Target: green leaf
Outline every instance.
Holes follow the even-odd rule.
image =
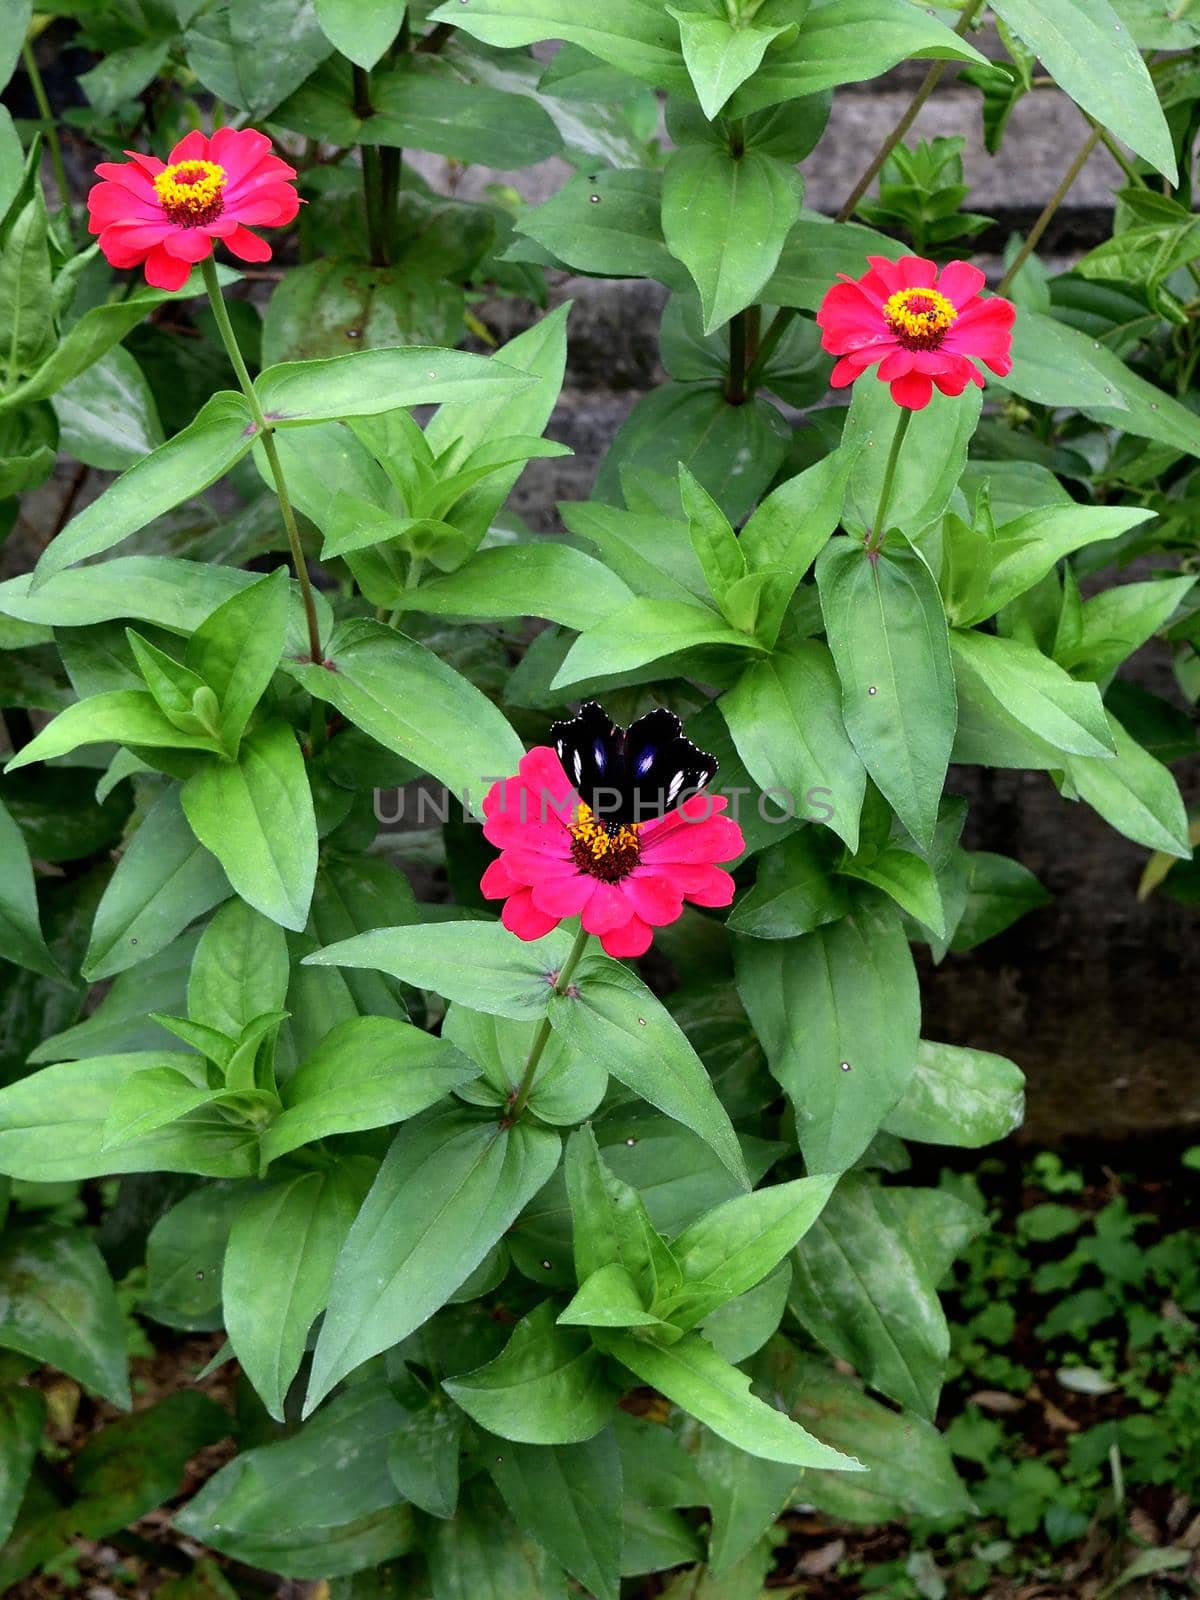
[[[30,1228],[8,1228],[0,1245],[0,1345],[55,1367],[124,1409],[130,1408],[124,1325],[113,1285],[98,1249],[80,1229],[41,1223]]]
[[[280,568],[236,593],[211,613],[189,639],[185,665],[213,690],[220,704],[220,731],[230,753],[235,753],[251,715],[270,682],[284,650],[290,593],[287,568]]]
[[[885,1118],[884,1129],[900,1138],[975,1149],[1004,1138],[1020,1126],[1025,1112],[1024,1075],[1012,1061],[993,1053],[922,1040],[919,1044],[917,1066],[898,1105]]]
[[[282,1088],[284,1110],[263,1134],[263,1158],[266,1163],[299,1147],[336,1134],[357,1132],[405,1121],[478,1076],[478,1068],[451,1043],[391,1017],[363,1016],[347,1018],[330,1031],[312,1056],[303,1062]]]
[[[902,909],[941,939],[946,937],[946,913],[937,876],[930,863],[912,851],[897,845],[887,847],[861,860],[848,861],[840,869],[844,874],[872,885],[886,894]]]
[[[312,1322],[326,1307],[335,1265],[370,1179],[371,1164],[342,1160],[336,1169],[303,1172],[279,1182],[250,1198],[233,1223],[224,1262],[222,1287],[225,1327],[234,1352],[270,1415],[282,1423],[285,1395],[301,1363]]]
[[[102,1150],[105,1156],[125,1145],[137,1145],[148,1136],[184,1118],[191,1112],[227,1104],[231,1097],[223,1091],[210,1088],[204,1081],[197,1082],[198,1056],[188,1056],[189,1066],[152,1068],[132,1075],[113,1094],[102,1132]]]
[[[190,425],[124,473],[102,496],[73,518],[42,554],[32,577],[31,590],[37,591],[55,574],[91,556],[107,551],[186,499],[206,489],[247,454],[253,441],[253,423],[245,399],[239,394],[223,390],[210,397]]]
[[[136,690],[117,690],[93,696],[68,707],[8,762],[5,772],[10,772],[36,761],[48,761],[88,744],[107,743],[186,750],[213,750],[213,742],[208,736],[181,732],[162,712],[150,693]]]
[[[1188,576],[1119,585],[1088,598],[1081,607],[1081,626],[1078,639],[1068,647],[1055,647],[1055,660],[1074,675],[1096,681],[1103,679],[1169,621],[1197,580]]]
[[[1041,581],[1064,557],[1091,544],[1112,540],[1147,521],[1152,513],[1129,507],[1101,507],[1070,504],[1036,508],[1000,525],[991,546],[991,573],[982,603],[956,617],[956,623],[963,627],[983,622]]]
[[[89,465],[112,471],[123,471],[165,442],[153,393],[137,362],[127,351],[118,347],[106,352],[88,368],[65,384],[53,397],[52,405],[60,426],[60,448]]]
[[[966,1488],[955,1470],[947,1440],[933,1424],[909,1411],[898,1412],[865,1395],[856,1380],[837,1374],[826,1360],[801,1351],[782,1337],[773,1341],[755,1364],[756,1378],[786,1405],[787,1412],[829,1445],[855,1450],[869,1471],[862,1478],[805,1469],[796,1496],[813,1502],[831,1516],[857,1523],[876,1524],[908,1515],[958,1519],[975,1511]]]
[[[460,1476],[459,1457],[466,1422],[465,1415],[454,1406],[441,1403],[439,1398],[420,1410],[406,1414],[393,1438],[389,1451],[388,1466],[394,1482],[403,1497],[431,1516],[447,1519],[454,1516],[458,1501]]]
[[[412,1509],[402,1504],[387,1469],[389,1442],[406,1417],[380,1373],[352,1387],[291,1436],[242,1452],[215,1474],[175,1517],[182,1532],[244,1563],[295,1578],[330,1578],[394,1560],[413,1547]]]
[[[855,460],[855,450],[842,448],[832,452],[810,468],[786,480],[761,501],[742,529],[738,540],[745,558],[752,569],[782,565],[798,584],[840,522],[848,475]]]
[[[893,260],[905,253],[904,247],[871,229],[852,223],[835,224],[830,219],[805,215],[794,226],[789,234],[777,265],[763,292],[763,299],[770,304],[816,310],[839,273],[860,277],[868,255],[879,254]]]
[[[631,591],[617,575],[586,554],[566,545],[543,543],[500,546],[481,550],[455,572],[426,581],[404,598],[405,608],[437,615],[464,616],[492,619],[531,616],[543,617],[579,632],[595,624],[634,599]]]
[[[198,12],[183,38],[188,65],[213,94],[249,113],[259,123],[329,55],[331,46],[320,28],[312,6],[297,12],[290,0],[261,0],[253,6],[236,5]]]
[[[638,1327],[670,1327],[663,1319],[645,1310],[642,1295],[632,1271],[620,1261],[612,1261],[589,1274],[558,1319],[561,1325],[570,1327],[631,1328]]]
[[[518,235],[531,239],[572,270],[595,276],[637,276],[654,278],[672,287],[685,288],[690,282],[687,272],[668,250],[663,235],[661,215],[662,174],[639,169],[603,171],[587,177],[573,177],[552,197],[517,220]]]
[[[443,781],[477,813],[488,783],[516,771],[524,749],[508,722],[475,686],[424,647],[380,623],[358,620],[339,626],[329,644],[326,666],[284,660],[283,667],[317,698],[328,703],[381,744]]]
[[[806,1330],[833,1354],[848,1362],[872,1386],[927,1419],[934,1416],[949,1348],[949,1335],[936,1288],[951,1258],[985,1224],[982,1217],[945,1191],[886,1189],[865,1174],[846,1174],[819,1219],[796,1250],[789,1306]]]
[[[885,548],[877,557],[868,556],[856,540],[839,537],[828,544],[817,562],[817,580],[828,638],[841,683],[843,719],[850,738],[868,772],[920,846],[930,847],[955,733],[957,706],[946,621],[938,588],[922,556],[913,547]]]
[[[1051,898],[1035,876],[1019,863],[1006,857],[987,852],[973,852],[971,856],[966,907],[952,939],[952,949],[968,950],[1003,931],[1028,912],[1048,904]]]
[[[499,389],[510,394],[531,384],[528,376],[491,359],[452,350],[395,347],[358,352],[324,360],[284,363],[265,369],[254,383],[259,402],[268,420],[282,428],[377,414],[398,408],[451,401],[486,400]]]
[[[0,1392],[0,1541],[7,1543],[17,1517],[39,1446],[46,1415],[46,1406],[42,1394],[37,1389],[7,1385]]]
[[[201,936],[193,961],[188,987],[189,1017],[237,1041],[258,1018],[283,1008],[288,989],[289,961],[286,938],[275,924],[242,901],[234,898],[219,910]]]
[[[980,390],[969,385],[969,392],[953,397],[935,392],[929,406],[914,414],[904,441],[888,505],[885,533],[898,527],[912,540],[944,513],[966,464],[968,446],[977,426],[982,402]],[[859,448],[850,476],[845,528],[853,535],[873,531],[888,457],[903,413],[891,398],[890,388],[871,374],[856,382],[843,436],[844,444]]]
[[[487,1460],[488,1468],[515,1521],[597,1600],[619,1600],[622,1529],[623,1482],[620,1453],[611,1428],[586,1443],[564,1448],[518,1444]]]
[[[48,1067],[0,1090],[0,1172],[42,1184],[135,1171],[177,1171],[235,1177],[257,1172],[257,1139],[247,1128],[233,1125],[216,1112],[200,1112],[115,1150],[103,1149],[104,1129],[112,1101],[131,1076],[165,1066],[186,1069],[195,1063],[195,1056],[163,1051],[97,1057]]]
[[[474,1421],[502,1438],[542,1447],[591,1440],[611,1419],[617,1395],[603,1373],[601,1359],[586,1334],[556,1324],[557,1306],[545,1300],[518,1323],[502,1353],[486,1365],[442,1383],[444,1388]]]
[[[666,18],[658,0],[613,0],[600,11],[582,13],[572,0],[474,0],[466,11],[454,0],[430,13],[429,21],[449,23],[487,44],[510,48],[553,38],[579,45],[596,57],[659,88],[685,89],[689,82],[679,47],[677,27]]]
[[[956,675],[967,674],[973,679],[972,698],[989,695],[1035,735],[1060,750],[1086,756],[1102,757],[1115,751],[1115,743],[1096,685],[1077,682],[1033,646],[1012,638],[955,630],[950,637]]]
[[[563,139],[540,99],[500,89],[479,77],[465,83],[455,67],[424,54],[410,53],[371,86],[375,114],[362,124],[360,142],[374,142],[431,151],[468,164],[489,164],[508,169],[531,165],[560,154]]]
[[[720,603],[730,589],[747,575],[747,560],[738,538],[721,509],[686,468],[681,466],[679,476],[682,505],[689,524],[691,541],[711,594]]]
[[[206,1447],[217,1443],[232,1431],[228,1413],[206,1396],[191,1390],[169,1395],[132,1416],[117,1419],[90,1437],[74,1462],[73,1485],[79,1496],[65,1518],[73,1534],[95,1540],[135,1522],[179,1493],[188,1460]]]
[[[788,234],[799,215],[799,196],[794,169],[780,160],[752,149],[735,159],[726,148],[690,144],[675,151],[668,162],[663,180],[662,227],[668,250],[686,266],[701,295],[706,335],[754,301],[775,267]]]
[[[735,27],[723,16],[713,16],[668,5],[667,11],[678,23],[683,54],[690,78],[705,116],[711,122],[717,117],[731,94],[757,70],[768,47],[783,35],[794,34],[796,24],[787,22],[765,26],[745,24]]]
[[[310,1412],[339,1380],[361,1363],[419,1328],[470,1275],[552,1174],[562,1150],[557,1134],[524,1122],[509,1129],[450,1106],[408,1123],[398,1132],[338,1260],[327,1313],[316,1348],[306,1408]]]
[[[804,1178],[768,1187],[731,1199],[691,1224],[672,1241],[671,1248],[686,1282],[680,1298],[709,1296],[717,1304],[748,1292],[778,1265],[809,1229],[833,1191],[837,1175]]]
[[[643,471],[675,477],[680,462],[687,466],[735,524],[751,510],[782,463],[793,438],[790,428],[776,406],[757,395],[738,407],[727,403],[720,385],[701,383],[665,383],[640,399],[622,425],[597,475],[594,496],[615,505],[622,499],[622,473]]]
[[[709,1569],[714,1579],[731,1571],[793,1501],[802,1471],[789,1464],[759,1459],[730,1444],[709,1430],[702,1435],[696,1461],[713,1518],[709,1538]]]
[[[682,1281],[672,1255],[654,1229],[638,1190],[615,1175],[608,1162],[602,1158],[591,1126],[585,1126],[570,1136],[564,1170],[565,1184],[571,1217],[571,1241],[576,1279],[582,1284],[611,1266],[621,1267],[633,1283],[639,1301],[647,1306],[663,1294],[673,1293]],[[605,1284],[617,1291],[614,1303],[628,1314],[628,1297],[618,1282]]]
[[[727,104],[726,115],[738,117],[763,107],[818,93],[832,87],[873,78],[911,57],[987,62],[976,48],[935,17],[903,0],[813,0],[802,20],[797,38],[768,52],[757,73]]]
[[[756,938],[779,939],[791,938],[828,923],[837,921],[848,913],[850,904],[845,885],[833,873],[829,850],[823,847],[823,837],[812,828],[802,829],[759,855],[757,883],[737,901],[726,922],[729,930]]]
[[[549,995],[548,1015],[555,1030],[582,1054],[600,1063],[620,1082],[703,1139],[737,1180],[748,1183],[744,1158],[735,1133],[704,1066],[669,1013],[637,977],[617,961],[593,954],[572,985],[577,994]]]
[[[1153,166],[1173,185],[1178,179],[1172,137],[1149,74],[1132,35],[1106,0],[998,0],[992,10],[1037,55],[1056,82],[1089,114]]]
[[[633,599],[587,630],[572,647],[550,686],[555,690],[597,678],[625,673],[686,650],[712,645],[729,646],[742,650],[759,648],[746,634],[730,626],[715,612],[704,606],[661,600]]]
[[[0,801],[0,948],[5,958],[49,978],[62,977],[58,965],[46,944],[40,925],[36,888],[31,861],[23,834],[7,808]]]
[[[82,970],[89,983],[112,976],[150,958],[166,948],[190,923],[229,896],[229,884],[217,860],[197,841],[183,813],[178,786],[173,785],[158,797],[127,845],[98,905]]]
[[[481,1475],[465,1483],[461,1504],[455,1517],[437,1524],[423,1547],[432,1588],[432,1600],[557,1600],[565,1594],[565,1579],[541,1545],[522,1536],[496,1491]]]
[[[605,1334],[604,1347],[645,1383],[651,1385],[726,1441],[755,1456],[799,1466],[816,1466],[843,1471],[861,1470],[855,1458],[829,1448],[751,1393],[749,1376],[725,1362],[699,1334],[689,1334],[668,1348],[651,1345],[626,1334]]]
[[[424,431],[427,444],[438,456],[449,450],[449,461],[457,464],[492,439],[542,434],[557,403],[565,368],[569,301],[501,347],[498,353],[506,367],[535,380],[515,392],[491,390],[488,398],[442,403]],[[488,530],[524,468],[519,462],[471,488],[455,508],[455,525],[476,540]]]
[[[570,940],[560,929],[533,943],[521,941],[496,922],[456,922],[378,929],[324,948],[305,958],[305,965],[362,967],[384,972],[420,988],[429,989],[474,1010],[522,1021],[539,1018],[544,1013],[553,982],[569,952]]]
[[[803,640],[765,660],[753,662],[718,702],[740,756],[763,792],[780,802],[788,816],[820,817],[852,850],[857,850],[860,818],[866,786],[866,771],[842,720],[841,695],[833,659],[824,643]]]
[[[307,769],[292,728],[278,719],[261,725],[243,742],[236,762],[216,761],[186,780],[181,795],[183,808],[195,836],[220,861],[235,892],[268,917],[286,927],[301,932],[307,921],[317,862],[317,833]]]
[[[1097,422],[1194,454],[1200,449],[1200,419],[1172,395],[1132,373],[1112,350],[1093,337],[1039,312],[1023,309],[1014,327],[1012,374],[991,380],[1022,398],[1051,406],[1075,406]]]
[[[247,1183],[210,1183],[195,1188],[154,1223],[146,1242],[147,1289],[140,1305],[147,1315],[165,1326],[183,1330],[214,1330],[223,1327],[221,1298],[223,1259],[232,1225],[252,1189]]]
[[[918,986],[908,943],[898,916],[891,908],[861,906],[849,917],[789,941],[738,940],[736,949],[738,991],[766,1051],[771,1070],[789,1095],[796,1113],[798,1139],[810,1172],[835,1172],[850,1166],[865,1150],[887,1114],[897,1104],[916,1065],[920,1015]]]
[[[0,343],[0,362],[6,371],[6,388],[15,385],[20,377],[35,368],[53,341],[51,298],[51,267],[46,209],[40,190],[36,190],[9,225],[0,255],[0,323],[5,331]]]
[[[374,67],[395,39],[405,16],[406,0],[316,0],[316,14],[322,30],[335,48],[359,66],[368,69]]]
[[[1078,794],[1121,834],[1147,847],[1181,859],[1192,859],[1187,813],[1176,782],[1170,771],[1139,745],[1111,715],[1108,720],[1116,740],[1116,757],[1108,759],[1071,755],[1063,763]]]

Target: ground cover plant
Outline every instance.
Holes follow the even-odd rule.
[[[1171,766],[1196,754],[1197,245],[1192,206],[1200,21],[1161,0],[998,0],[929,8],[901,0],[618,0],[596,12],[557,0],[77,2],[47,18],[12,0],[0,60],[14,74],[0,128],[0,519],[31,557],[0,588],[3,1085],[0,1089],[0,1576],[6,1586],[79,1586],[98,1545],[117,1552],[104,1580],[185,1600],[312,1581],[341,1596],[752,1596],[827,1581],[937,1598],[1055,1569],[1059,1548],[1108,1529],[1105,1557],[1077,1570],[1088,1600],[1145,1581],[1185,1593],[1198,1539],[1175,1502],[1149,1509],[1130,1492],[1168,1484],[1190,1505],[1196,1255],[1183,1225],[1153,1241],[1117,1186],[1089,1212],[1052,1156],[1028,1176],[1048,1193],[1007,1223],[964,1155],[1011,1135],[1023,1116],[1021,1067],[981,1047],[923,1038],[917,961],[960,959],[1047,898],[1021,861],[964,845],[964,768],[1028,770],[1143,849],[1143,891],[1194,900],[1196,833]],[[959,142],[912,140],[906,115],[832,219],[805,209],[804,176],[838,87],[925,61],[913,116],[952,64],[965,70],[993,149],[1018,98],[1058,86],[1083,114],[1058,193],[994,278],[964,258],[989,221],[968,209]],[[549,301],[564,272],[662,283],[661,383],[630,410],[586,498],[562,503],[558,534],[533,533],[508,503],[526,465],[565,454],[552,425],[570,345],[570,305]],[[1037,247],[1085,157],[1103,143],[1123,168],[1112,239],[1055,276]],[[1048,1373],[1099,1408],[1064,1449],[1029,1458],[1004,1422]],[[862,1527],[908,1522],[901,1553],[844,1546],[823,1570],[798,1564],[795,1517]],[[521,169],[558,155],[575,174],[537,206],[498,182],[460,199],[465,168]],[[1174,670],[1168,699],[1119,675],[1147,644]],[[486,309],[503,295],[533,306],[522,332],[500,342]],[[1023,1336],[1004,1281],[1056,1301]]]

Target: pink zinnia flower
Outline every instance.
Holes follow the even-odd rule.
[[[271,247],[249,227],[284,225],[295,216],[300,202],[291,182],[297,172],[273,153],[270,139],[260,131],[225,127],[210,136],[193,130],[172,149],[169,162],[130,151],[130,163],[102,163],[95,169],[101,180],[89,193],[90,232],[99,234],[100,249],[113,267],[126,268],[144,264],[147,281],[155,287],[174,291],[184,285],[193,264],[209,256],[217,239],[241,260],[259,262],[271,259]]]
[[[841,357],[830,376],[833,388],[846,387],[877,362],[879,379],[890,384],[894,402],[915,411],[928,406],[934,384],[945,395],[960,395],[969,382],[983,388],[983,376],[970,357],[981,359],[999,377],[1011,372],[1011,331],[1016,314],[1014,306],[1002,297],[980,298],[985,274],[967,262],[953,261],[939,273],[934,262],[910,255],[896,262],[874,255],[868,258],[871,269],[856,281],[845,276],[826,293],[816,319],[823,330],[822,348]]]
[[[610,956],[638,956],[649,948],[655,927],[671,923],[681,915],[685,901],[714,908],[730,904],[734,889],[733,878],[716,864],[737,857],[745,846],[739,825],[720,814],[728,804],[726,797],[697,793],[665,815],[640,823],[614,825],[598,822],[572,786],[554,749],[540,745],[521,758],[519,774],[494,784],[484,801],[485,837],[503,852],[486,870],[481,885],[486,897],[505,900],[501,922],[521,939],[534,940],[544,936],[564,918],[580,916],[584,929],[599,936],[604,949]]]

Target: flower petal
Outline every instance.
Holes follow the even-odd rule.
[[[601,943],[606,954],[615,958],[627,958],[641,956],[649,948],[653,937],[653,929],[634,914],[625,923],[602,936]]]
[[[271,259],[272,251],[268,243],[240,225],[223,241],[231,252],[241,260],[256,262],[264,262]]]
[[[148,283],[155,287],[170,291],[179,290],[190,276],[190,264],[171,255],[160,245],[156,245],[148,254],[145,261],[145,274]]]
[[[938,291],[946,295],[960,311],[968,301],[979,293],[986,283],[985,274],[973,265],[963,261],[952,261],[943,269],[937,282]]]
[[[557,926],[559,919],[539,911],[533,904],[531,892],[527,889],[520,889],[506,901],[501,914],[502,925],[523,940],[532,941],[542,937]]]
[[[173,165],[183,161],[209,159],[209,138],[201,130],[192,130],[179,141],[170,152],[168,165]]]
[[[922,410],[928,405],[932,396],[933,386],[932,378],[922,373],[914,372],[896,380],[891,384],[891,397],[896,404],[910,410]]]

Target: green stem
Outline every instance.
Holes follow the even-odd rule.
[[[748,342],[750,307],[735,314],[730,323],[730,367],[724,391],[726,401],[731,405],[739,406],[745,403],[747,396],[747,382],[749,373]]]
[[[52,165],[69,238],[72,234],[70,204],[70,194],[56,125],[37,63],[32,43],[27,39],[22,47],[22,57],[38,109],[40,119],[46,123],[46,136]]]
[[[381,267],[389,264],[386,235],[382,210],[383,180],[380,152],[377,146],[364,142],[360,146],[363,180],[364,204],[369,258],[372,266]],[[373,116],[370,88],[370,73],[359,65],[352,65],[354,113],[363,122]]]
[[[1093,125],[1088,138],[1030,231],[1023,245],[1002,278],[997,291],[1000,296],[1006,294],[1023,266],[1033,253],[1055,215],[1101,139],[1102,129]]]
[[[246,400],[271,471],[289,543],[293,565],[300,586],[306,617],[311,660],[316,664],[323,661],[315,601],[294,513],[273,434],[273,427],[266,419],[243,356],[221,291],[214,259],[210,254],[200,263],[203,279],[218,330]]]
[[[895,477],[903,444],[915,413],[907,408],[902,408],[901,413],[889,453],[876,514],[866,547],[867,554],[873,556],[878,554],[886,536],[886,516],[890,506]]]
[[[518,1121],[524,1111],[534,1083],[536,1072],[552,1030],[550,1019],[546,1015],[539,1024],[528,1055],[520,1083],[510,1101],[505,1121],[510,1125]],[[554,996],[562,996],[567,992],[571,978],[582,956],[591,936],[581,925],[569,954],[556,978],[553,989]]]

